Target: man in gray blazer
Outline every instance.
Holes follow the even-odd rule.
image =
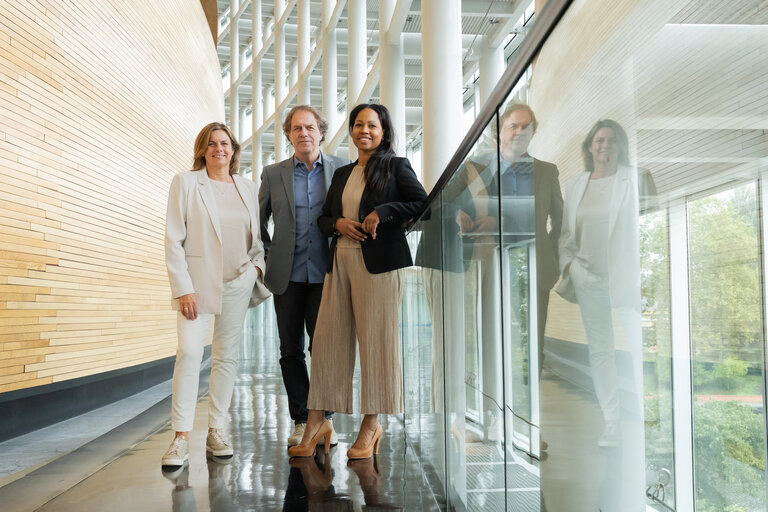
[[[294,149],[294,155],[284,161],[264,167],[259,195],[261,233],[266,255],[265,284],[273,294],[280,341],[280,365],[289,404],[289,411],[296,428],[288,440],[288,447],[299,444],[306,426],[309,381],[304,352],[304,328],[309,336],[309,351],[312,351],[312,339],[322,293],[322,288],[329,257],[329,244],[318,228],[317,221],[335,170],[350,161],[321,153],[319,144],[324,140],[328,125],[318,112],[310,106],[302,105],[293,108],[286,115],[283,130]],[[274,223],[273,235],[268,233],[268,222],[271,216]],[[334,430],[330,443],[337,444],[337,438]],[[330,419],[331,411],[325,414]]]

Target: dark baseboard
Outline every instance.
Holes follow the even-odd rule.
[[[171,378],[175,361],[175,355],[160,360],[80,378],[0,394],[0,441],[12,438],[54,424],[133,395]],[[210,356],[210,345],[205,348],[204,359]]]

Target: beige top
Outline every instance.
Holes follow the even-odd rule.
[[[342,195],[342,209],[344,217],[353,220],[358,220],[360,203],[365,186],[364,166],[355,166],[348,179]],[[337,243],[337,248],[360,248],[360,242],[355,241],[341,235]]]
[[[608,229],[610,213],[611,195],[615,175],[599,179],[590,179],[576,212],[576,235],[578,243],[578,252],[576,256],[591,273],[603,276],[608,276]]]
[[[211,180],[217,204],[222,238],[223,260],[223,281],[228,282],[238,277],[246,270],[250,260],[248,256],[248,249],[252,243],[252,238],[249,212],[233,183],[227,183]]]

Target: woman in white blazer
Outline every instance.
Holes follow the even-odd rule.
[[[209,393],[209,430],[206,440],[206,450],[217,456],[232,456],[233,450],[223,431],[234,387],[240,343],[247,309],[264,300],[270,294],[263,285],[264,251],[260,236],[258,189],[253,182],[238,176],[240,146],[226,124],[212,123],[202,129],[195,141],[193,170],[175,176],[171,184],[168,201],[165,242],[166,261],[173,299],[172,304],[177,311],[178,346],[174,370],[172,394],[172,426],[176,433],[174,440],[162,459],[163,466],[181,466],[188,458],[188,435],[192,428],[198,389],[199,374],[206,334],[211,320],[215,318],[212,345],[212,360]]]
[[[612,319],[615,313],[618,318],[634,362],[633,375],[627,376],[637,383],[641,383],[640,271],[638,222],[641,206],[656,194],[650,173],[640,172],[629,163],[628,138],[622,127],[613,120],[600,120],[593,126],[582,145],[586,171],[574,177],[566,186],[562,232],[559,240],[560,264],[563,278],[556,291],[566,299],[579,304],[588,344],[590,364],[595,390],[605,423],[605,430],[598,444],[604,447],[616,447],[621,440],[619,390],[615,353],[615,336]],[[640,402],[642,395],[636,397]]]
[[[606,456],[615,460],[614,467],[619,469],[618,486],[604,486],[606,490],[600,502],[629,504],[625,510],[643,510],[645,488],[644,467],[643,391],[639,235],[639,215],[655,197],[656,193],[650,174],[629,165],[628,136],[616,121],[602,119],[594,125],[581,145],[586,171],[575,177],[566,185],[562,231],[559,241],[560,263],[563,278],[556,291],[566,299],[578,303],[587,340],[590,366],[595,392],[604,421],[604,430],[597,443],[601,448],[610,449]],[[618,373],[615,348],[617,339],[623,339],[629,362]],[[625,390],[620,400],[619,388]]]

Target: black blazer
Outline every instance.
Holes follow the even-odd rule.
[[[390,177],[382,194],[375,195],[366,184],[361,199],[357,221],[361,222],[375,209],[378,213],[380,220],[377,230],[377,238],[373,239],[369,236],[361,244],[363,259],[368,272],[374,274],[383,273],[412,265],[411,253],[406,240],[404,224],[420,209],[427,196],[426,192],[416,176],[407,158],[395,157],[391,160],[391,172]],[[339,235],[335,231],[334,225],[339,218],[343,217],[342,196],[347,181],[357,162],[336,169],[318,221],[318,225],[322,233],[333,238],[330,247],[331,253],[327,273],[331,272]]]

